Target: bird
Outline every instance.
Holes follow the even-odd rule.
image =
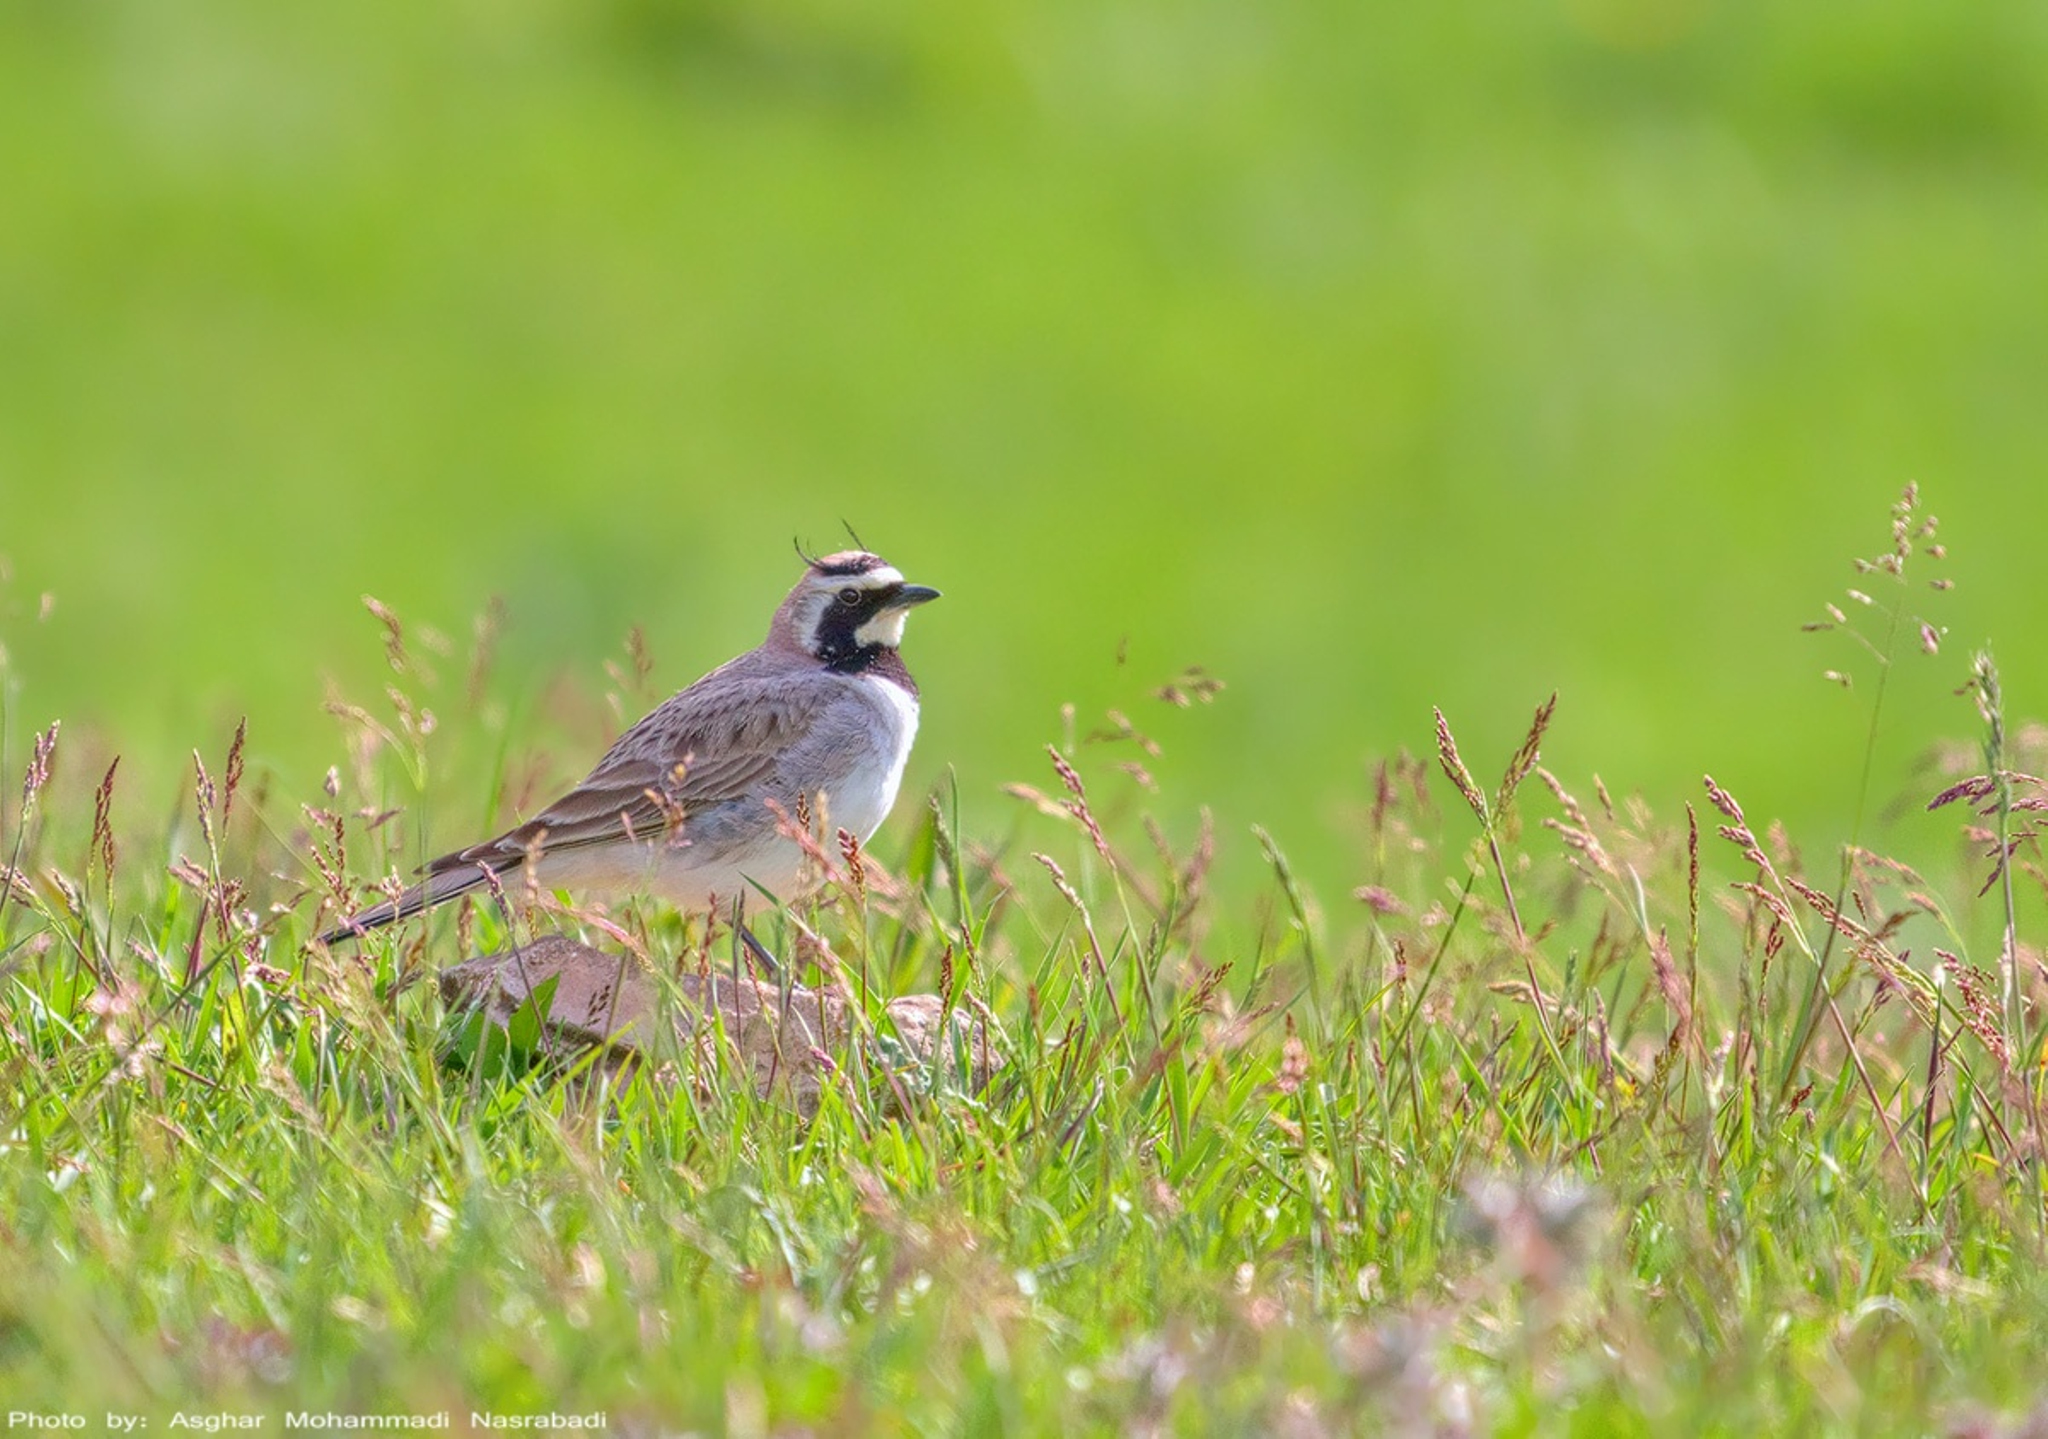
[[[919,722],[919,690],[899,651],[909,610],[940,597],[940,590],[907,582],[900,571],[864,548],[812,557],[799,548],[805,571],[775,611],[764,643],[713,670],[666,700],[620,736],[580,783],[531,818],[495,837],[438,857],[418,871],[424,877],[395,897],[352,913],[320,937],[328,945],[351,939],[482,887],[537,886],[586,892],[651,894],[689,912],[742,903],[754,892],[792,899],[815,867],[790,828],[806,819],[845,830],[864,843],[878,828],[894,804]]]

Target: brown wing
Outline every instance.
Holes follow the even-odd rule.
[[[786,686],[741,682],[738,674],[721,684],[716,674],[676,695],[626,732],[579,785],[534,817],[497,838],[436,859],[426,868],[429,874],[486,862],[498,869],[523,858],[536,843],[551,852],[628,838],[653,839],[666,834],[692,810],[744,797],[770,778],[781,755],[813,726],[816,706],[792,700]]]

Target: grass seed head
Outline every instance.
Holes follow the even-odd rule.
[[[845,863],[847,876],[858,899],[864,905],[868,900],[868,882],[860,839],[847,829],[841,828],[837,832],[837,843]]]
[[[32,755],[25,773],[22,792],[24,813],[35,801],[37,796],[49,781],[60,725],[59,721],[52,721],[47,730],[36,734],[32,747]]]
[[[1114,858],[1102,829],[1089,806],[1084,786],[1077,772],[1055,746],[1047,745],[1047,752],[1062,783],[1073,797],[1064,808],[1083,826],[1101,857],[1114,865]]]
[[[1484,826],[1489,820],[1486,801],[1473,780],[1460,755],[1447,719],[1440,708],[1434,708],[1438,758],[1443,771]]]
[[[366,593],[361,596],[361,602],[384,629],[387,662],[394,673],[405,674],[408,669],[408,658],[405,650],[403,625],[395,612],[375,597]]]
[[[247,718],[243,717],[238,724],[227,755],[222,800],[222,818],[224,822],[231,814],[235,798],[243,776],[244,768],[244,752],[247,730]]]
[[[1554,715],[1558,697],[1555,691],[1537,710],[1520,748],[1512,758],[1503,778],[1495,800],[1495,813],[1505,813],[1518,787],[1536,765],[1540,755],[1541,743]]]
[[[111,884],[115,877],[116,851],[111,819],[111,797],[120,759],[118,754],[110,764],[95,793],[93,825],[88,857],[88,863],[94,856],[99,859],[104,877]]]

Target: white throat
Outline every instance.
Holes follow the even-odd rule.
[[[897,608],[882,612],[866,622],[855,631],[855,639],[863,646],[877,644],[893,648],[900,646],[904,635],[908,610]]]

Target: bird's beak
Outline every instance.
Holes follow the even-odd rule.
[[[885,608],[890,609],[905,609],[917,606],[941,597],[941,592],[935,588],[912,584],[904,584],[892,595]]]

